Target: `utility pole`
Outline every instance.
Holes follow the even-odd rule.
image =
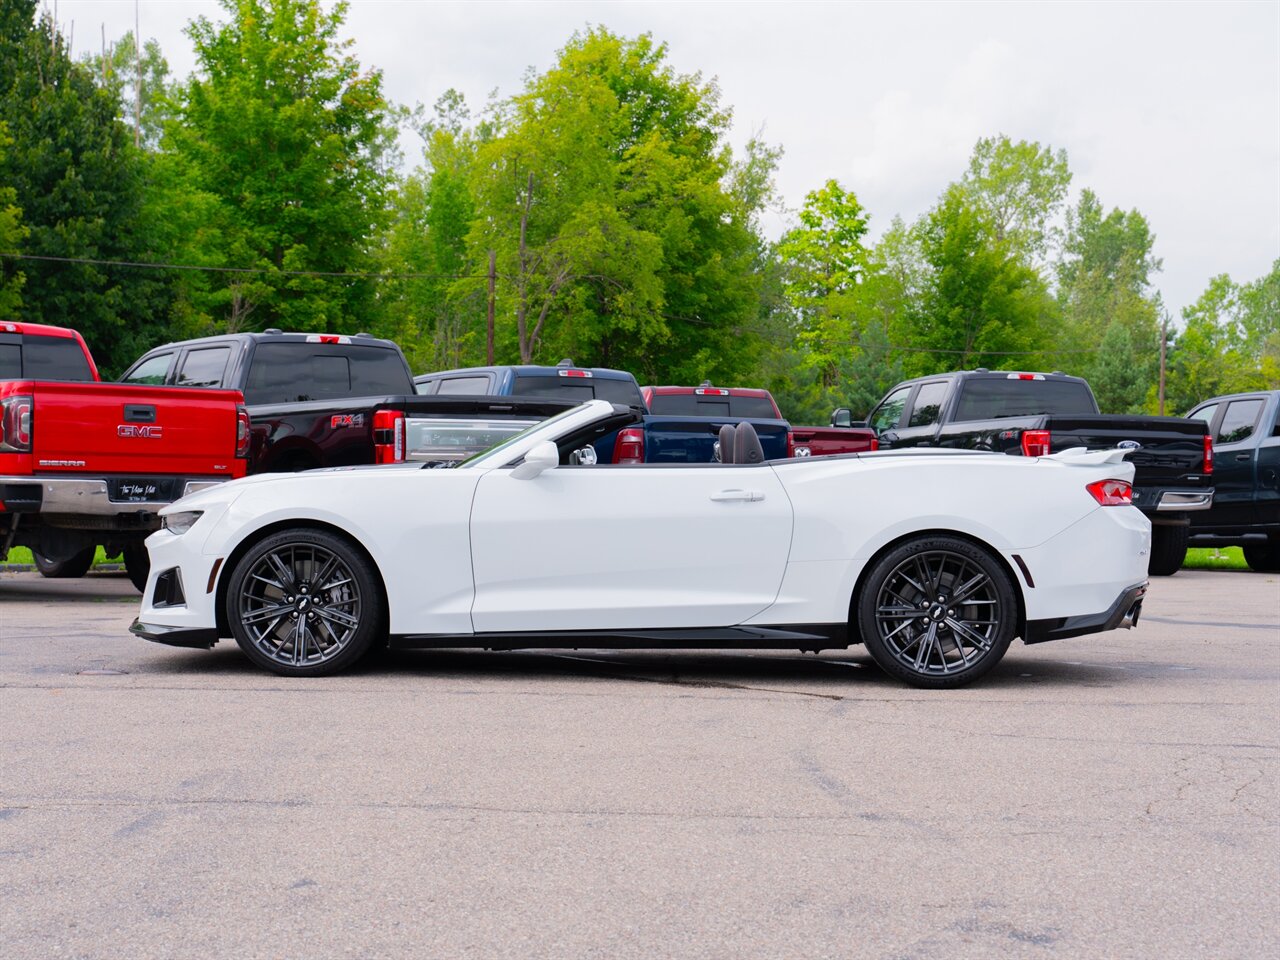
[[[135,117],[135,148],[140,147],[140,117],[141,111],[142,77],[140,30],[140,19],[139,12],[140,0],[135,0],[135,37],[136,84],[134,109]]]
[[[101,25],[101,62],[102,84],[103,88],[106,89],[108,77],[105,41],[105,21]]]
[[[495,295],[496,273],[496,250],[490,249],[488,259],[488,278],[487,329],[487,362],[491,367],[495,361],[495,347],[494,343],[495,331]]]

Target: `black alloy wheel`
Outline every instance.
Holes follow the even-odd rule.
[[[872,566],[857,602],[858,629],[869,653],[883,670],[913,686],[928,688],[955,688],[983,676],[1001,660],[1014,636],[1018,612],[1013,583],[999,561],[987,550],[966,540],[947,536],[919,536],[899,544]]]
[[[238,645],[257,665],[283,676],[321,676],[347,668],[367,652],[381,628],[382,602],[373,568],[361,551],[339,536],[321,530],[300,529],[280,532],[256,544],[234,566],[226,598],[226,616]]]

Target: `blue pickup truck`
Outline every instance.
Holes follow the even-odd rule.
[[[598,398],[648,411],[636,378],[629,372],[604,368],[583,368],[566,359],[554,366],[519,365],[464,368],[421,375],[413,379],[419,395],[482,395],[584,401]],[[716,460],[716,445],[721,426],[750,421],[760,439],[765,459],[781,459],[789,456],[789,424],[783,419],[722,416],[646,416],[641,427],[624,429],[593,444],[599,463],[704,463]]]

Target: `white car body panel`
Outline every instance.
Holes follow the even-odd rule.
[[[392,635],[484,636],[508,633],[847,624],[859,575],[879,553],[903,537],[933,531],[959,534],[985,544],[1004,561],[1030,621],[1091,616],[1107,611],[1124,591],[1145,582],[1151,526],[1135,507],[1099,505],[1084,487],[1097,479],[1132,480],[1133,467],[1114,456],[1028,458],[946,451],[894,452],[744,465],[555,466],[529,479],[515,479],[510,468],[541,441],[565,437],[617,413],[609,403],[594,401],[547,421],[455,470],[395,466],[314,471],[233,481],[176,502],[161,513],[205,512],[186,534],[159,531],[147,540],[153,569],[138,620],[155,640],[165,631],[214,631],[216,585],[228,582],[237,552],[269,528],[322,524],[341,532],[366,549],[385,587]],[[166,607],[153,602],[158,575],[179,568],[186,604]]]

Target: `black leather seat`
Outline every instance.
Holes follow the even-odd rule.
[[[735,435],[736,436],[735,426],[731,424],[724,424],[719,431],[719,462],[726,464],[734,464]]]
[[[758,436],[752,424],[746,422],[738,423],[735,431],[734,446],[734,458],[732,462],[739,464],[749,464],[760,463],[764,461],[763,449]]]

